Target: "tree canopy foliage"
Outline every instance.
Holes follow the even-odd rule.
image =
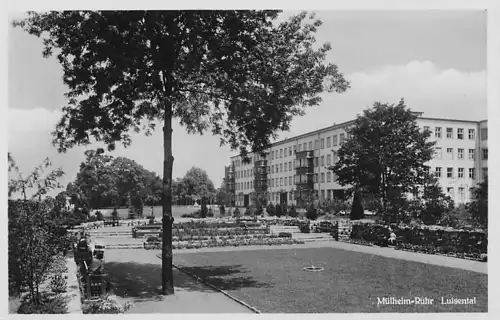
[[[349,137],[342,145],[338,152],[338,162],[329,168],[337,175],[339,184],[349,187],[350,191],[363,191],[371,194],[381,201],[381,209],[388,214],[389,204],[394,204],[403,199],[406,193],[415,192],[417,187],[423,185],[428,176],[429,167],[425,164],[432,159],[434,142],[427,140],[431,132],[422,130],[416,122],[417,117],[405,104],[403,99],[396,105],[376,102],[372,108],[364,110],[355,120],[353,125],[348,131]]]

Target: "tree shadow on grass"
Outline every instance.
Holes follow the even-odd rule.
[[[132,298],[136,301],[160,301],[165,297],[161,295],[161,265],[130,262],[107,262],[105,267],[108,272],[108,281],[111,282],[111,289],[114,294],[120,297],[127,298]],[[233,266],[229,267],[218,267],[186,268],[188,272],[198,275],[200,278],[208,280],[213,285],[222,290],[232,290],[244,287],[259,287],[267,284],[260,284],[249,277],[239,277],[223,278],[226,276],[241,273],[239,266]],[[204,285],[194,278],[179,270],[174,268],[173,272],[174,280],[174,287],[181,290],[201,292],[212,292],[214,290]]]
[[[235,265],[231,266],[219,266],[187,267],[181,266],[182,269],[203,279],[207,282],[219,289],[230,291],[245,288],[254,288],[271,287],[271,283],[259,282],[254,279],[254,278],[246,276],[242,276],[245,272],[243,265]]]

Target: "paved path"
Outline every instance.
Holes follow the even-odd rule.
[[[127,313],[253,313],[251,310],[232,300],[221,293],[210,288],[174,268],[174,278],[175,294],[171,296],[163,296],[158,293],[161,287],[161,260],[156,257],[157,251],[140,249],[136,250],[128,250],[106,250],[106,268],[109,272],[114,288],[114,292],[122,303],[129,301],[134,305]]]

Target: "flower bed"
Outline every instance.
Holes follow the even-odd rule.
[[[487,249],[487,234],[481,231],[475,231],[455,230],[447,228],[435,227],[421,227],[393,226],[392,229],[398,239],[396,249],[431,254],[437,254],[470,259],[485,260]],[[389,226],[374,224],[354,224],[351,233],[351,239],[360,240],[374,244],[380,243],[381,239],[384,240],[388,238],[390,233]]]
[[[202,237],[195,237],[181,240],[177,239],[173,239],[173,249],[186,249],[214,247],[237,246],[262,245],[274,245],[297,244],[305,243],[291,238],[291,234],[283,233],[279,235],[262,235],[230,236]],[[148,250],[155,249],[161,249],[162,242],[158,240],[150,240],[143,243],[144,249]]]

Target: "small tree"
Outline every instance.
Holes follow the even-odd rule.
[[[363,218],[364,216],[364,211],[362,203],[361,196],[359,192],[356,192],[353,199],[353,202],[350,214],[350,219],[353,220],[359,220]]]
[[[306,214],[306,218],[310,220],[316,220],[318,216],[317,209],[312,205],[310,205],[307,210]]]
[[[298,215],[298,213],[294,205],[292,205],[288,211],[288,215],[293,218],[297,217]]]
[[[470,213],[475,224],[480,226],[485,229],[489,228],[488,227],[488,178],[486,177],[483,182],[479,183],[477,187],[473,188],[472,187],[473,199],[468,205],[467,209]]]
[[[283,212],[282,213],[282,208],[280,204],[276,204],[275,209],[275,214],[278,218],[282,216]]]
[[[119,216],[118,212],[116,208],[114,208],[111,215],[112,216],[112,220],[119,220]]]
[[[271,203],[269,203],[266,209],[268,215],[270,216],[274,216],[276,215],[275,206]]]

